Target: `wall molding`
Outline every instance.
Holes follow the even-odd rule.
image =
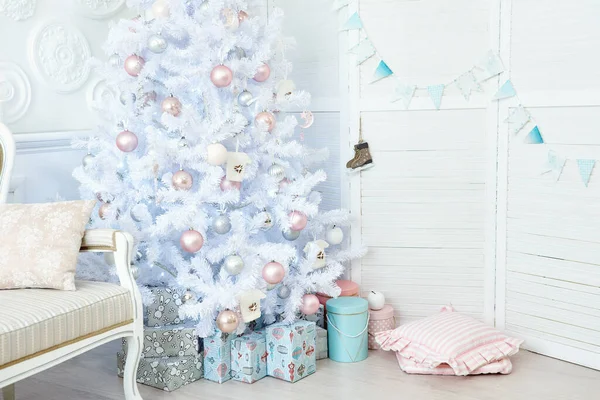
[[[88,136],[89,132],[88,130],[80,130],[76,131],[60,131],[50,132],[28,133],[18,133],[14,134],[14,137],[18,154],[29,153],[27,154],[36,153],[52,152],[63,151],[78,151],[77,149],[73,149],[71,145],[72,140],[78,137]]]

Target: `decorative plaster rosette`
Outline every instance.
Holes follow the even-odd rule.
[[[33,38],[31,46],[31,55],[34,66],[43,82],[59,93],[68,93],[79,89],[88,79],[90,72],[89,61],[91,54],[89,45],[83,34],[74,26],[64,23],[54,22],[42,27]]]
[[[95,19],[104,19],[112,16],[121,10],[125,4],[125,0],[73,0],[79,11],[79,12],[87,17]]]
[[[7,123],[11,123],[16,121],[22,117],[28,110],[31,100],[31,88],[29,80],[26,74],[17,64],[10,62],[0,62],[0,121]]]
[[[94,103],[107,103],[115,100],[118,95],[116,90],[105,82],[107,80],[101,79],[91,86],[87,98],[88,106],[92,111]]]
[[[33,16],[36,8],[36,0],[0,0],[0,15],[4,15],[16,21],[24,20]]]

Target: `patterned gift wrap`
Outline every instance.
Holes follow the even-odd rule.
[[[157,327],[144,327],[144,343],[142,353],[142,358],[155,357],[173,357],[194,356],[199,354],[199,343],[195,327],[188,325],[181,325],[179,326]],[[123,338],[123,349],[126,350],[126,340]]]
[[[182,298],[181,293],[169,288],[164,287],[151,288],[150,289],[154,296],[154,302],[146,307],[145,314],[147,322],[146,325],[150,327],[161,327],[173,325],[178,325],[182,323],[182,321],[179,317],[179,308],[182,304]]]
[[[373,310],[369,310],[370,317],[368,331],[369,338],[368,339],[368,348],[372,350],[376,350],[380,349],[380,345],[375,341],[375,335],[379,332],[395,329],[396,322],[395,324],[394,310],[392,306],[387,304],[380,310],[375,311]]]
[[[203,372],[201,354],[195,356],[152,358],[142,358],[138,367],[136,379],[138,383],[146,385],[169,392],[176,390],[183,386],[190,384],[202,378]],[[119,377],[123,377],[126,355],[120,352],[117,355],[117,371]]]
[[[267,327],[267,350],[268,354],[267,363],[267,374],[273,377],[291,382],[295,382],[307,376],[316,372],[316,326],[314,322],[304,321],[300,320],[290,325],[282,323],[275,324]]]
[[[263,331],[255,331],[232,340],[231,351],[231,369],[232,379],[248,383],[253,383],[265,377],[267,373],[267,360],[268,354],[266,348],[266,333]]]
[[[214,335],[203,340],[204,350],[204,378],[219,383],[223,383],[231,379],[231,345],[232,339],[236,336],[218,331]]]
[[[328,341],[327,334],[328,336],[327,330],[317,326],[316,329],[316,346],[317,352],[316,359],[318,360],[328,358]]]
[[[324,306],[321,304],[319,307],[318,311],[314,314],[311,315],[299,314],[299,319],[307,321],[314,322],[315,323],[317,327],[325,328],[325,315]]]

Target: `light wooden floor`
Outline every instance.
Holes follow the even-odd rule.
[[[341,364],[328,360],[319,361],[316,374],[293,384],[270,378],[266,378],[252,385],[229,381],[222,385],[202,380],[172,393],[167,393],[140,385],[141,394],[145,400],[170,399],[174,400],[233,399],[288,400],[299,399],[357,399],[380,400],[385,399],[438,400],[517,400],[521,399],[566,400],[591,400],[600,398],[600,372],[523,351],[513,358],[514,367],[513,374],[505,376],[451,377],[410,376],[401,372],[392,353],[380,352],[371,352],[367,361],[355,364]],[[90,400],[123,399],[122,381],[116,377],[116,353],[119,343],[111,343],[17,384],[17,400]]]

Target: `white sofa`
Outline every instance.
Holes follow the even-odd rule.
[[[91,230],[86,232],[81,245],[81,252],[113,252],[120,285],[106,283],[77,281],[77,291],[62,291],[38,289],[0,290],[0,384],[4,400],[15,400],[14,383],[72,358],[107,342],[124,337],[128,343],[128,353],[124,375],[124,392],[126,400],[142,400],[136,385],[136,375],[143,343],[143,312],[140,294],[130,269],[130,264],[133,240],[130,234],[114,230]],[[6,201],[15,154],[15,143],[7,127],[0,123],[0,204]]]

